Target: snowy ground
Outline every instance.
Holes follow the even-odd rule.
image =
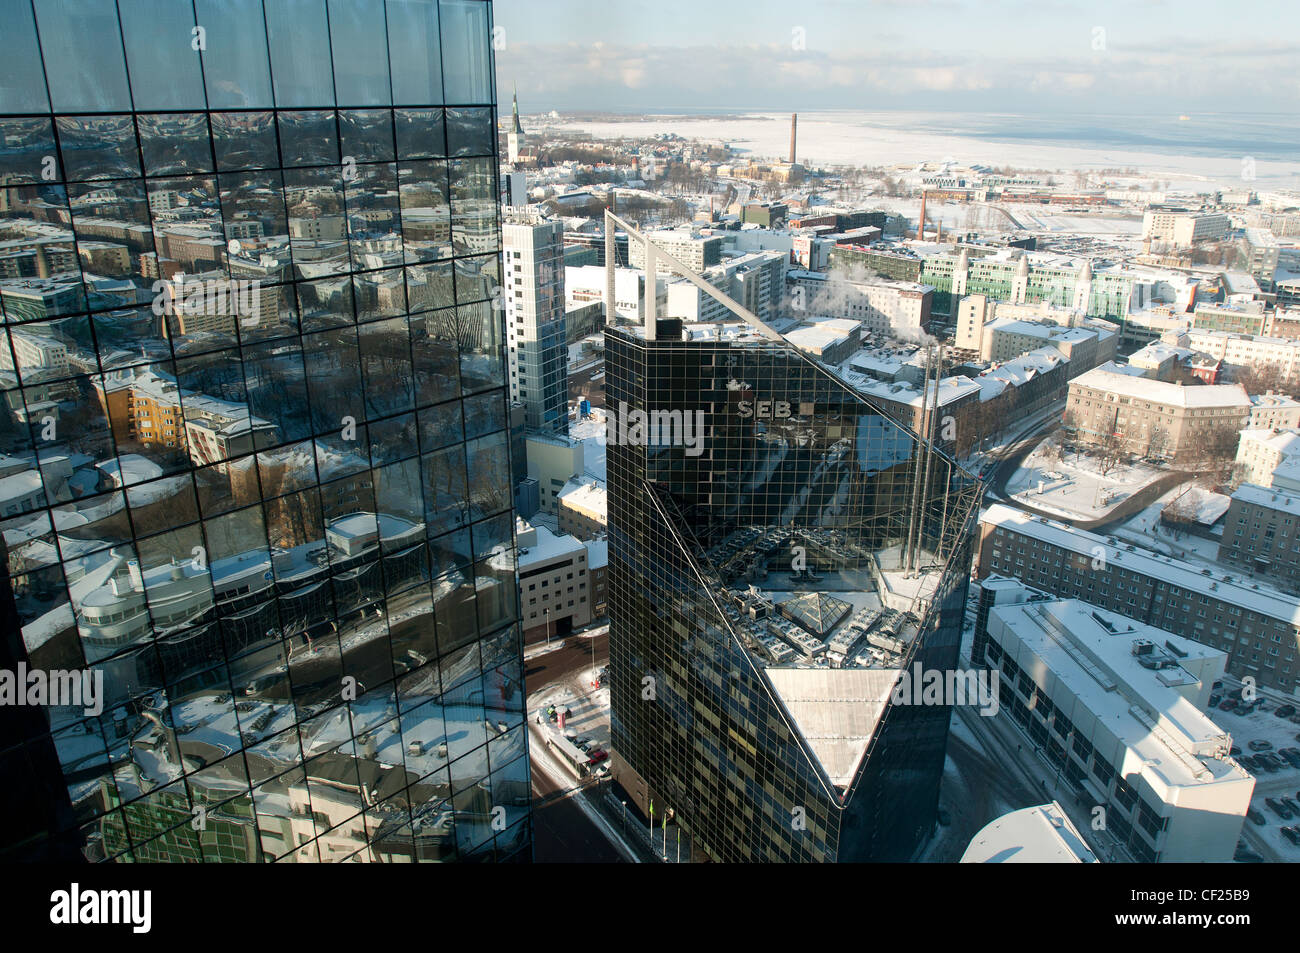
[[[1140,236],[1142,229],[1142,219],[1140,215],[1126,216],[1112,214],[1100,215],[1090,215],[1080,214],[1068,215],[1057,212],[1043,212],[1043,206],[1008,204],[1007,209],[1027,229],[1052,231],[1075,235]]]
[[[589,667],[560,683],[546,686],[529,696],[529,718],[543,740],[563,734],[571,741],[587,741],[608,752],[610,740],[610,725],[609,721],[610,699],[608,687],[594,687],[596,668]],[[547,722],[544,709],[552,705],[561,710],[567,709],[570,713],[562,730],[558,727],[558,723]]]
[[[1171,489],[1111,533],[1118,538],[1173,557],[1220,568],[1217,563],[1218,539],[1210,539],[1185,533],[1175,534],[1170,528],[1162,525],[1159,519],[1162,509],[1186,490],[1186,484]]]
[[[1025,460],[1007,484],[1007,491],[1013,498],[1033,508],[1069,518],[1092,520],[1103,518],[1125,500],[1163,475],[1164,471],[1140,464],[1116,466],[1103,476],[1098,458],[1064,451],[1057,460],[1050,455],[1055,443],[1048,441],[1038,447]]]

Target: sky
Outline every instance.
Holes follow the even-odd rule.
[[[1300,121],[1300,2],[1281,0],[861,0],[494,0],[499,95],[506,106],[517,82],[522,112],[573,111],[892,109],[1036,113],[1290,113]]]

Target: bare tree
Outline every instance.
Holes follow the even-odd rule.
[[[1100,466],[1101,475],[1106,476],[1125,460],[1127,453],[1127,440],[1119,431],[1110,431],[1104,435],[1096,445],[1096,453]]]

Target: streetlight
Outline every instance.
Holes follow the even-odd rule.
[[[549,607],[544,608],[544,612],[546,623],[546,639],[547,647],[549,648],[551,630],[549,620]]]
[[[623,813],[623,832],[626,836],[626,809],[627,803],[625,799],[621,801]]]

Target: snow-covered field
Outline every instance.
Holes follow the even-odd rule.
[[[1092,520],[1102,518],[1131,496],[1163,475],[1162,471],[1143,465],[1118,465],[1103,474],[1104,467],[1096,457],[1065,452],[1057,458],[1052,455],[1057,445],[1047,440],[1029,455],[1007,484],[1007,491],[1013,498],[1033,508],[1069,518]]]

